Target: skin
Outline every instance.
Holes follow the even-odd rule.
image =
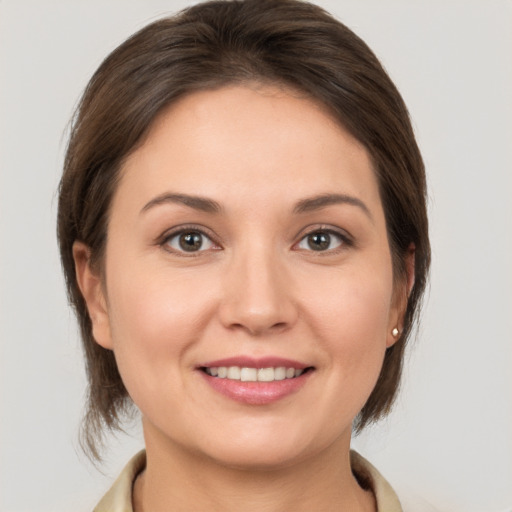
[[[244,511],[334,510],[375,511],[374,495],[360,488],[349,467],[350,425],[375,386],[387,347],[395,342],[391,329],[401,325],[405,285],[394,284],[390,251],[377,183],[367,150],[313,101],[287,90],[255,85],[235,86],[195,93],[176,102],[157,119],[144,142],[125,161],[111,208],[103,279],[89,267],[89,249],[78,241],[74,248],[77,277],[89,309],[96,342],[114,352],[125,385],[142,414],[148,464],[134,487],[135,511],[193,510]],[[237,355],[276,356],[297,360],[314,367],[305,385],[295,393],[267,406],[241,404],[218,393],[207,384],[197,367],[199,363]],[[204,211],[176,201],[154,201],[167,193],[194,195],[217,202],[220,212]],[[201,250],[190,254],[180,249],[178,236],[170,230],[182,227],[206,233]],[[337,202],[296,212],[298,202],[332,193],[351,197],[352,202]],[[322,231],[332,237],[326,250],[313,250],[308,243],[307,233]]]

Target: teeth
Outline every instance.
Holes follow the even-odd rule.
[[[258,370],[258,374],[257,377],[259,382],[270,382],[274,380],[274,373],[275,373],[273,368],[262,368]]]
[[[274,379],[277,380],[284,380],[286,377],[286,368],[282,367],[277,367],[279,368],[275,368],[274,373]]]
[[[245,367],[240,369],[240,380],[242,381],[249,382],[253,382],[258,380],[257,377],[257,369],[255,368],[245,368]]]
[[[305,371],[302,369],[288,368],[284,367],[252,368],[231,366],[233,367],[208,367],[204,369],[208,375],[220,378],[226,378],[232,380],[239,380],[245,382],[266,382],[279,381],[294,378],[299,376]]]
[[[229,367],[227,370],[227,378],[229,379],[236,380],[240,380],[241,376],[241,371],[239,367]]]

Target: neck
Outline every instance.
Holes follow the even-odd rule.
[[[355,512],[375,512],[376,508],[373,495],[359,486],[351,471],[349,453],[350,439],[341,438],[314,457],[299,461],[285,467],[271,468],[233,468],[169,442],[158,439],[158,435],[148,435],[145,428],[147,459],[147,467],[135,482],[133,496],[134,512],[145,512],[205,510],[228,512],[244,510],[244,512],[283,512],[291,510],[298,512],[316,510],[349,510]]]

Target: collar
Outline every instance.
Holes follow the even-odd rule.
[[[371,489],[375,496],[378,512],[402,512],[402,508],[396,494],[390,485],[373,465],[355,451],[350,451],[351,470],[361,486],[366,489]],[[92,512],[133,512],[132,501],[132,487],[137,476],[146,466],[146,453],[143,449],[131,459],[110,489]]]

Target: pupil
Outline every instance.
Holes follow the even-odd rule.
[[[315,233],[308,236],[308,243],[309,247],[313,250],[319,251],[324,250],[328,248],[330,244],[330,235],[326,233]]]
[[[186,233],[181,235],[179,239],[179,243],[181,248],[185,251],[191,252],[197,250],[201,248],[202,242],[201,234],[194,232]]]

